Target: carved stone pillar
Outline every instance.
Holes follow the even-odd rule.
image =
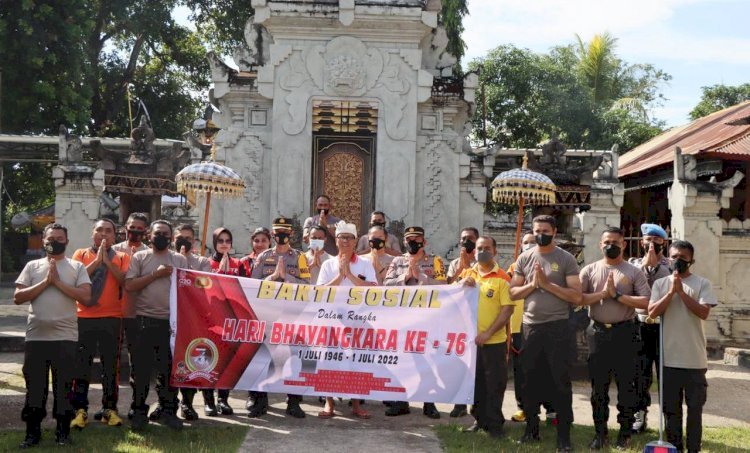
[[[607,227],[619,227],[621,220],[620,210],[623,206],[624,196],[624,184],[605,181],[595,180],[591,188],[591,209],[578,215],[584,248],[583,252],[585,264],[590,264],[602,258],[599,246],[601,235]]]
[[[577,214],[581,242],[584,246],[583,252],[585,264],[589,264],[602,258],[599,246],[600,239],[604,230],[609,227],[619,227],[621,223],[621,210],[624,200],[624,184],[617,181],[617,155],[614,151],[610,153],[605,153],[601,165],[593,175],[593,183],[591,187],[591,209],[583,213]]]
[[[76,249],[91,246],[91,232],[94,221],[99,218],[100,196],[104,188],[105,170],[79,164],[72,165],[59,165],[54,168],[52,173],[56,195],[55,202],[55,216],[56,222],[61,224],[67,228],[69,241],[68,249],[71,253]]]
[[[720,303],[718,307],[713,309],[706,327],[707,338],[712,342],[736,339],[732,321],[737,310],[742,311],[746,295],[743,290],[738,298],[731,280],[738,277],[740,281],[746,278],[746,262],[742,247],[735,247],[726,240],[722,241],[723,230],[722,219],[718,216],[720,208],[729,208],[734,188],[744,176],[741,172],[736,172],[730,179],[720,182],[706,182],[697,180],[697,163],[694,156],[683,156],[679,148],[675,150],[674,182],[668,192],[669,206],[672,213],[671,228],[672,237],[689,241],[695,248],[695,263],[691,268],[691,272],[709,279]]]
[[[716,285],[720,284],[720,268],[717,264],[719,260],[720,241],[722,234],[722,222],[718,215],[721,208],[728,208],[733,194],[736,176],[731,180],[720,183],[697,181],[696,160],[694,156],[683,156],[677,147],[675,154],[674,179],[668,194],[669,206],[672,213],[671,232],[673,238],[686,240],[692,243],[695,248],[696,262],[690,270],[708,279]]]

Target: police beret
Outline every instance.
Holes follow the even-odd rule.
[[[424,236],[424,228],[417,226],[410,226],[405,229],[404,236],[406,238],[414,236]]]
[[[654,224],[641,224],[641,231],[643,236],[657,236],[662,238],[667,239],[667,233],[663,228],[658,225]]]
[[[282,216],[274,219],[272,224],[272,228],[275,229],[291,229],[292,227],[292,220]]]

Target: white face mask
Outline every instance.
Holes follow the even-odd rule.
[[[324,246],[325,241],[321,239],[310,239],[309,244],[310,249],[315,250],[322,250]]]
[[[537,246],[536,245],[535,243],[530,243],[528,244],[524,244],[522,245],[522,249],[524,252],[529,250]]]

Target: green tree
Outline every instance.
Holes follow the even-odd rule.
[[[463,21],[464,16],[468,14],[467,0],[442,0],[442,7],[439,18],[441,23],[445,28],[448,39],[447,51],[457,58],[456,69],[460,70],[460,62],[465,53],[465,49],[466,45],[461,36],[464,30]]]
[[[487,108],[487,137],[489,141],[508,147],[535,147],[555,135],[570,148],[597,149],[610,149],[616,142],[623,151],[628,150],[660,132],[664,123],[648,118],[645,112],[661,100],[661,84],[669,79],[668,75],[650,65],[630,64],[617,59],[612,47],[612,38],[605,38],[588,57],[591,64],[581,65],[581,46],[573,45],[554,47],[547,53],[538,53],[508,45],[491,50],[486,57],[472,61],[468,66],[470,70],[480,70],[480,83],[484,86]],[[474,118],[475,136],[482,138],[482,109],[478,108]],[[628,107],[631,98],[637,101],[637,108]]]
[[[693,108],[689,114],[691,120],[694,120],[731,106],[750,100],[750,83],[734,86],[730,86],[719,84],[707,87],[702,87],[702,94],[701,99],[697,105]]]
[[[92,92],[88,86],[82,83],[91,73],[84,49],[84,43],[91,25],[90,16],[86,10],[87,0],[72,0],[67,2],[22,0],[18,1],[3,1],[0,10],[0,70],[2,74],[0,131],[4,133],[56,133],[59,123],[65,123],[79,132],[85,131],[89,123]]]

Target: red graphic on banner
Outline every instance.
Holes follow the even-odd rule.
[[[303,381],[285,380],[284,385],[313,387],[316,392],[329,393],[336,393],[368,395],[373,391],[383,391],[405,393],[405,387],[392,387],[384,385],[392,379],[386,378],[374,377],[373,373],[362,372],[327,370],[321,370],[317,373],[311,373],[303,372],[299,375],[304,379]]]
[[[223,341],[225,319],[254,320],[258,319],[248,302],[238,279],[217,274],[209,275],[179,269],[177,281],[178,304],[177,329],[173,360],[173,367],[170,384],[179,387],[232,389],[235,385],[261,345],[254,343],[236,343]],[[214,362],[210,373],[190,373],[190,361],[195,353],[191,348],[191,343],[197,338],[207,339],[217,347],[216,357],[211,357]]]

